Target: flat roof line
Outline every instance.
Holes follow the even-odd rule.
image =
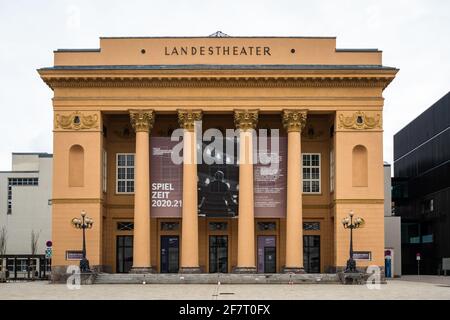
[[[338,48],[334,51],[339,52],[383,52],[377,48],[358,49],[345,48],[341,49],[340,49]]]
[[[101,50],[100,48],[92,49],[83,48],[81,49],[57,49],[53,51],[54,53],[59,52],[101,52]]]
[[[209,39],[234,39],[232,38],[243,39],[253,38],[262,39],[320,39],[336,39],[336,36],[232,36],[222,37],[200,36],[113,36],[111,37],[105,36],[99,38],[102,39],[202,39],[200,38]]]
[[[53,157],[53,154],[42,152],[13,152],[12,155],[36,155],[40,157]]]
[[[28,173],[39,173],[39,171],[0,171],[0,173],[9,173],[13,174],[14,172],[14,174],[19,173],[17,174]]]

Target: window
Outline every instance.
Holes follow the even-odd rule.
[[[102,158],[102,188],[103,192],[107,193],[107,154],[106,150],[103,149]]]
[[[117,230],[120,231],[130,231],[134,230],[134,223],[129,221],[125,222],[118,222],[117,225]]]
[[[224,222],[210,222],[209,225],[209,230],[212,231],[226,231],[228,228],[228,223]]]
[[[306,231],[320,231],[320,222],[304,222],[303,225],[303,229]]]
[[[178,231],[179,229],[179,223],[177,222],[161,222],[161,228],[159,228],[163,231]]]
[[[306,153],[302,155],[303,159],[303,193],[321,193],[320,182],[320,154],[310,154]]]
[[[422,213],[430,213],[434,211],[434,199],[428,199],[424,201],[422,201]]]
[[[335,166],[334,151],[332,148],[330,151],[330,192],[334,192],[335,178]]]
[[[7,214],[11,214],[12,212],[12,187],[15,186],[38,186],[38,178],[8,178],[8,185],[7,206]]]
[[[116,190],[117,193],[134,193],[134,163],[135,155],[130,153],[126,154],[117,154],[116,161],[117,172],[116,179],[117,183]]]
[[[402,223],[401,226],[401,233],[402,243],[405,244],[419,244],[420,242],[420,225],[417,223]]]
[[[261,231],[275,231],[276,229],[276,223],[274,222],[259,222],[257,223],[258,227],[258,230]]]

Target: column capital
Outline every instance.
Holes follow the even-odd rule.
[[[195,122],[196,121],[201,121],[202,119],[202,111],[200,110],[180,110],[182,109],[178,110],[178,120],[180,127],[187,130],[192,131],[194,130]]]
[[[155,118],[155,114],[153,110],[129,110],[131,123],[136,132],[150,132],[153,127],[154,122]]]
[[[234,119],[235,125],[237,129],[244,130],[255,129],[257,124],[258,118],[258,110],[235,110],[234,113]]]
[[[306,124],[307,114],[307,110],[283,110],[282,119],[283,125],[285,128],[287,132],[301,132],[304,128]]]

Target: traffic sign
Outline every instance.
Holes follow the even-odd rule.
[[[52,247],[52,241],[47,241],[46,244],[47,247]]]
[[[416,260],[419,261],[421,260],[421,255],[422,254],[418,253],[416,255]]]
[[[49,259],[52,257],[52,249],[51,247],[47,247],[45,251],[45,256],[48,260]]]

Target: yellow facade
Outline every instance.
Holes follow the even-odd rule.
[[[99,50],[55,50],[54,66],[40,69],[39,74],[53,91],[54,134],[53,223],[53,270],[64,273],[66,266],[75,262],[67,259],[67,251],[80,250],[80,232],[71,226],[70,221],[84,209],[94,221],[93,229],[87,231],[87,252],[91,266],[109,272],[117,272],[118,236],[134,235],[134,271],[161,271],[161,238],[166,235],[179,236],[179,266],[182,272],[210,271],[210,235],[228,235],[228,273],[237,270],[252,272],[257,264],[258,240],[260,236],[276,236],[276,273],[286,270],[300,271],[304,266],[303,235],[320,235],[320,273],[344,268],[349,255],[349,232],[343,228],[341,221],[352,210],[366,221],[364,227],[354,232],[354,251],[370,252],[370,260],[357,261],[359,267],[384,266],[383,155],[382,129],[383,91],[396,75],[397,69],[382,66],[382,53],[377,50],[337,50],[335,38],[230,37],[222,38],[101,38]],[[288,141],[286,214],[282,217],[259,217],[254,215],[252,165],[240,164],[239,191],[239,217],[234,219],[197,217],[195,189],[197,174],[195,165],[183,164],[183,217],[175,218],[152,217],[149,201],[149,139],[183,126],[185,139],[194,135],[189,122],[197,115],[203,119],[203,128],[243,128],[240,140],[251,139],[246,133],[248,123],[238,117],[240,112],[251,117],[254,112],[258,117],[249,125],[258,128],[277,128]],[[316,194],[301,194],[301,153],[320,153],[320,192]],[[135,153],[135,192],[127,194],[117,192],[117,153]],[[226,231],[211,230],[209,222],[228,222]],[[161,222],[179,222],[178,230],[161,230]],[[302,222],[320,222],[320,230],[303,230]],[[117,230],[117,222],[134,222],[134,230]],[[275,222],[275,230],[260,230],[258,222]]]

